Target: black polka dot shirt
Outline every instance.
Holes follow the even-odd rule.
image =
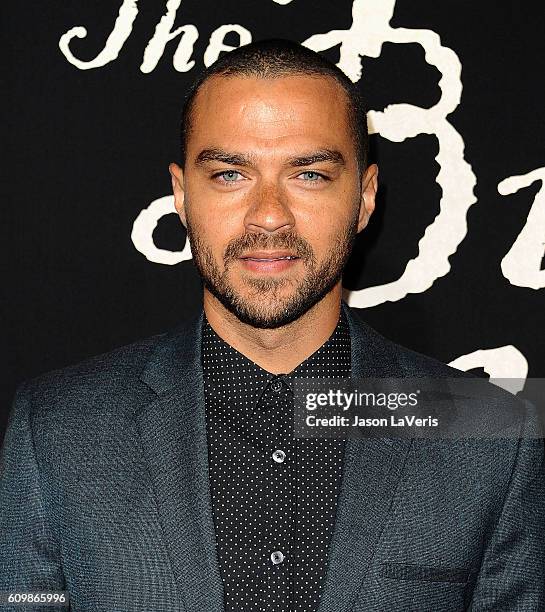
[[[332,335],[319,349],[290,373],[273,375],[240,353],[218,336],[204,316],[202,334],[202,350],[210,482],[218,559],[223,584],[225,612],[316,612],[327,569],[328,549],[333,529],[342,471],[344,440],[326,439],[294,439],[293,434],[293,380],[298,377],[339,378],[350,376],[350,338],[348,325],[342,308],[339,321]]]

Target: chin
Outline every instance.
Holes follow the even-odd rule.
[[[301,317],[314,305],[315,300],[309,301],[298,302],[294,300],[292,295],[287,295],[285,299],[275,300],[271,300],[263,296],[258,300],[239,297],[237,300],[223,303],[241,322],[251,325],[253,327],[264,329],[275,329],[289,324]]]
[[[240,321],[249,325],[255,328],[264,329],[276,329],[284,326],[296,320],[301,315],[288,315],[283,311],[281,310],[277,312],[267,313],[257,313],[245,311],[238,311],[233,313]]]

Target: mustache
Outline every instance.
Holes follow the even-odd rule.
[[[225,265],[233,260],[238,259],[241,255],[249,250],[275,250],[286,249],[291,251],[297,256],[304,260],[314,260],[314,254],[313,250],[308,242],[294,232],[285,232],[281,234],[247,233],[229,243],[225,250],[224,257]]]

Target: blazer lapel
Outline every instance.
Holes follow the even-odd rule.
[[[135,416],[140,432],[144,455],[154,489],[159,516],[183,608],[188,612],[223,612],[223,588],[216,555],[216,545],[208,476],[208,461],[202,371],[200,360],[200,333],[202,318],[202,311],[198,317],[170,332],[158,342],[141,376],[142,380],[156,392],[157,396],[152,402],[137,409]]]
[[[345,459],[334,530],[330,547],[328,569],[318,612],[347,612],[353,608],[358,592],[367,573],[379,539],[384,527],[412,440],[399,438],[391,439],[347,439],[345,450]],[[388,342],[364,323],[343,303],[350,327],[352,350],[352,378],[402,376],[402,370],[392,350],[388,350]]]

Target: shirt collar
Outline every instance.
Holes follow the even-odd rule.
[[[204,314],[202,328],[202,358],[203,374],[208,396],[212,398],[212,403],[228,401],[238,395],[239,404],[241,399],[246,410],[251,413],[268,385],[279,377],[291,390],[293,378],[342,378],[350,376],[350,360],[351,352],[349,327],[342,307],[336,327],[328,339],[311,355],[289,373],[275,375],[269,372],[235,349],[218,335],[209,323]]]

